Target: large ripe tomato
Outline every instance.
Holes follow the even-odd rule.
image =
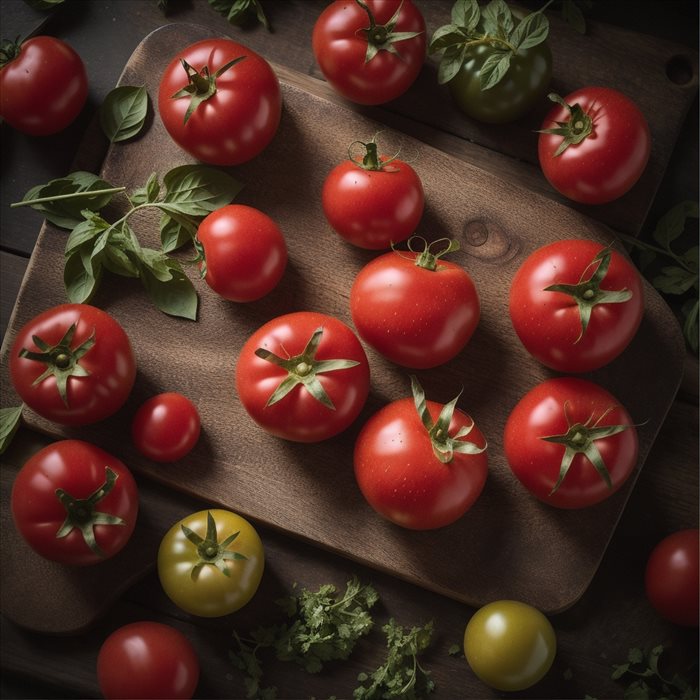
[[[190,641],[178,630],[165,624],[149,621],[141,621],[127,624],[114,631],[102,644],[97,658],[97,677],[101,692],[107,700],[135,700],[144,698],[155,699],[188,699],[193,697],[200,675],[199,659]]]
[[[542,363],[561,372],[586,372],[605,366],[623,352],[638,330],[644,311],[643,285],[638,271],[624,256],[599,243],[584,239],[560,240],[540,248],[528,256],[514,276],[510,292],[510,315],[515,331],[527,350]]]
[[[288,257],[286,245],[283,235],[276,223],[264,213],[250,206],[231,204],[216,210],[207,216],[199,225],[195,243],[201,251],[200,269],[208,286],[225,299],[238,302],[254,301],[269,293],[278,283],[284,274]]]
[[[334,89],[347,99],[360,104],[381,104],[397,98],[411,86],[420,72],[426,56],[425,22],[420,12],[410,0],[335,0],[320,14],[313,28],[312,45],[315,58],[324,76]]]
[[[519,601],[498,600],[481,607],[470,619],[466,627],[464,637],[464,649],[465,657],[472,670],[483,682],[497,690],[515,692],[525,690],[540,681],[550,669],[555,657],[557,644],[556,635],[550,622],[538,609]]]
[[[648,559],[645,572],[645,587],[647,598],[661,616],[678,625],[697,627],[699,622],[700,574],[700,531],[695,528],[678,531],[667,536],[654,547]]]
[[[635,469],[638,455],[638,438],[636,429],[628,412],[609,392],[593,382],[573,377],[561,377],[544,381],[529,391],[511,411],[504,428],[504,452],[513,473],[534,496],[556,507],[573,509],[590,506],[606,499],[619,490]]]
[[[212,509],[193,513],[174,524],[164,536],[159,547],[157,565],[159,578],[164,591],[177,606],[191,614],[204,617],[218,617],[235,612],[249,602],[258,589],[264,569],[264,549],[258,533],[246,519],[228,510]]]
[[[412,377],[413,397],[395,401],[382,408],[366,422],[357,438],[354,453],[354,469],[359,488],[370,505],[382,516],[403,527],[419,530],[443,527],[460,518],[474,503],[482,492],[487,477],[488,463],[485,438],[469,415],[455,408],[457,399],[443,405],[425,399],[424,391],[416,379]]]
[[[188,398],[177,392],[165,392],[151,397],[142,404],[134,415],[131,427],[133,441],[140,453],[155,462],[173,462],[183,458],[193,449],[199,438],[201,429],[200,417],[196,407]]]
[[[472,279],[463,268],[451,262],[440,259],[440,255],[455,249],[456,245],[443,241],[435,241],[444,248],[439,254],[433,254],[434,243],[420,252],[393,251],[373,259],[357,274],[350,292],[350,304],[353,321],[361,338],[388,359],[403,366],[423,369],[437,366],[451,359],[465,347],[478,324],[480,316],[480,304],[478,294]]]
[[[119,323],[107,313],[93,306],[82,304],[65,304],[48,309],[32,319],[20,329],[10,351],[9,366],[12,384],[24,403],[42,417],[63,425],[78,426],[96,422],[114,414],[128,398],[136,378],[136,361],[127,335]]]
[[[63,563],[80,566],[96,564],[115,555],[126,545],[135,527],[138,511],[138,493],[136,484],[129,470],[120,460],[92,444],[78,440],[63,440],[55,442],[40,450],[27,460],[19,472],[13,484],[11,499],[12,514],[17,529],[30,546],[43,557]]]
[[[584,87],[566,96],[563,100],[555,95],[549,96],[558,101],[543,121],[538,143],[539,162],[545,176],[552,186],[565,196],[575,201],[588,204],[605,203],[621,197],[639,180],[649,160],[651,145],[650,131],[645,117],[633,102],[618,90],[602,87]]]
[[[272,435],[299,442],[315,442],[327,439],[343,431],[357,418],[368,396],[370,372],[367,358],[360,342],[349,327],[334,317],[314,312],[295,312],[272,319],[251,335],[241,350],[236,367],[236,387],[241,402],[253,420]]]
[[[88,96],[88,78],[83,61],[73,48],[57,38],[48,36],[37,36],[18,44],[4,41],[0,53],[0,116],[15,129],[31,135],[47,135],[57,133],[71,124],[82,110]]]
[[[424,193],[421,181],[413,168],[401,159],[378,155],[376,142],[372,141],[366,143],[356,142],[366,149],[361,163],[351,155],[347,160],[334,167],[325,179],[322,191],[322,204],[325,216],[335,231],[352,244],[369,249],[384,249],[404,240],[415,232],[424,211]]]
[[[176,143],[191,155],[205,163],[228,166],[242,163],[255,157],[271,142],[280,123],[282,100],[278,78],[267,61],[251,49],[226,38],[212,38],[197,42],[183,49],[174,57],[165,70],[160,82],[158,100],[159,112],[165,128]]]

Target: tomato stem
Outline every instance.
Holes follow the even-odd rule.
[[[364,0],[355,0],[358,5],[367,13],[369,22],[369,27],[358,31],[366,38],[368,44],[365,56],[365,63],[367,63],[375,57],[380,50],[384,50],[394,54],[400,58],[400,55],[393,43],[414,38],[423,32],[395,32],[394,30],[398,21],[403,4],[403,0],[387,23],[383,25],[377,23],[371,10]]]

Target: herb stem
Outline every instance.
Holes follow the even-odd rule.
[[[633,237],[620,233],[615,234],[628,244],[629,244],[642,249],[655,252],[671,258],[684,269],[689,272],[693,272],[684,260],[673,252],[670,248],[663,248],[650,243],[640,241]]]
[[[19,201],[10,204],[10,208],[15,208],[25,206],[32,206],[36,204],[76,198],[81,197],[86,198],[98,195],[118,193],[125,191],[127,187],[116,187],[96,190],[87,190],[61,195],[51,196]]]

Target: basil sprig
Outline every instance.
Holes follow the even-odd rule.
[[[490,54],[480,70],[481,90],[488,90],[500,82],[508,72],[512,58],[517,52],[535,47],[546,40],[549,32],[549,22],[543,11],[552,1],[547,2],[541,9],[526,16],[519,23],[504,0],[492,0],[481,9],[477,0],[457,0],[451,9],[451,23],[440,27],[434,32],[429,48],[430,54],[442,52],[438,73],[438,84],[445,84],[455,77],[473,49],[480,46],[488,47]]]
[[[128,86],[124,85],[115,88],[108,93],[100,108],[99,115],[101,128],[111,143],[128,140],[139,133],[145,125],[148,107],[148,96],[145,86]]]
[[[183,165],[168,171],[160,184],[156,174],[152,174],[145,185],[127,195],[124,187],[113,187],[96,176],[86,172],[77,172],[31,189],[21,201],[10,206],[29,206],[39,211],[54,225],[71,231],[65,247],[64,282],[69,300],[75,303],[86,303],[92,298],[99,287],[104,271],[121,276],[140,279],[147,293],[157,308],[169,315],[196,320],[198,302],[197,295],[180,262],[169,254],[194,239],[199,222],[211,212],[231,202],[243,185],[222,171],[199,165]],[[129,221],[134,214],[153,207],[161,212],[159,223],[161,249],[143,247]],[[127,198],[129,207],[124,216],[110,223],[100,212],[119,192]]]

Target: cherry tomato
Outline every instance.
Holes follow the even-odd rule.
[[[638,455],[638,435],[629,413],[608,391],[590,381],[571,377],[561,377],[544,381],[529,391],[512,410],[505,424],[504,437],[504,452],[513,473],[534,496],[556,507],[573,509],[590,506],[606,499],[619,490],[635,469]]]
[[[122,626],[115,631],[102,643],[97,660],[97,678],[102,695],[109,700],[134,700],[142,698],[183,699],[192,698],[198,683],[200,672],[199,659],[190,641],[178,630],[165,624],[149,621],[139,621]]]
[[[412,378],[413,399],[407,398],[392,402],[381,409],[366,422],[357,438],[354,453],[354,470],[359,488],[372,508],[389,520],[406,528],[420,530],[443,527],[460,518],[475,502],[483,490],[488,470],[485,438],[469,416],[455,407],[456,399],[445,406],[425,399],[424,392],[416,379]]]
[[[231,204],[210,213],[200,224],[197,233],[196,244],[200,247],[202,258],[200,269],[208,286],[225,299],[240,302],[257,300],[270,292],[282,278],[288,259],[286,244],[282,233],[277,225],[269,216],[251,206]]]
[[[32,319],[20,329],[10,352],[9,367],[13,386],[25,404],[42,417],[63,425],[78,426],[96,422],[111,416],[124,404],[130,393],[136,377],[136,363],[129,339],[120,324],[105,312],[93,306],[82,304],[64,304],[47,310]]]
[[[421,180],[412,167],[400,159],[377,155],[377,145],[373,140],[366,144],[359,142],[367,151],[360,163],[352,157],[336,166],[325,179],[322,191],[322,204],[325,216],[335,231],[352,244],[369,249],[384,249],[409,237],[419,224],[424,208],[424,193]]]
[[[120,460],[92,444],[78,440],[61,440],[48,445],[29,458],[17,475],[12,488],[11,505],[14,522],[21,535],[36,552],[45,558],[67,564],[81,566],[96,564],[115,555],[127,544],[135,527],[138,511],[138,490],[130,471]]]
[[[563,99],[551,94],[557,103],[547,115],[542,125],[538,143],[538,158],[544,175],[553,187],[568,198],[586,204],[599,204],[615,200],[630,190],[639,179],[648,164],[651,148],[650,131],[645,117],[633,102],[618,90],[602,87],[584,87],[568,95]]]
[[[570,373],[587,372],[604,366],[620,355],[636,334],[644,312],[643,285],[638,271],[625,257],[600,243],[583,239],[560,240],[541,247],[528,256],[514,276],[510,292],[510,315],[515,331],[525,347],[535,358],[552,369]]]
[[[696,528],[678,531],[666,537],[655,546],[648,559],[645,572],[645,588],[647,597],[652,605],[662,617],[678,625],[697,627],[699,622],[700,575],[699,570],[700,531]]]
[[[196,407],[188,398],[177,392],[165,392],[152,397],[142,404],[137,411],[132,421],[132,438],[138,450],[146,457],[157,462],[173,462],[183,458],[191,451],[199,439],[201,427],[200,417]]]
[[[158,100],[159,112],[165,128],[176,143],[191,155],[205,163],[228,166],[243,163],[258,155],[270,142],[278,129],[281,116],[282,98],[278,79],[268,62],[251,49],[226,38],[204,39],[186,47],[175,56],[165,70],[160,82]]]
[[[515,692],[531,687],[542,679],[551,668],[556,653],[557,639],[551,623],[539,610],[522,602],[510,600],[498,600],[481,607],[470,619],[466,627],[464,637],[464,651],[466,659],[472,670],[483,682],[497,690]]]
[[[175,604],[188,613],[204,617],[218,617],[235,612],[249,602],[258,589],[264,569],[264,549],[258,533],[246,519],[230,511],[219,509],[211,509],[193,513],[174,524],[163,537],[159,548],[157,565],[159,579],[164,591]]]
[[[446,243],[437,255],[430,251],[436,244],[443,245],[445,241],[437,241],[420,252],[393,251],[377,257],[360,270],[353,283],[350,294],[351,315],[360,337],[389,360],[403,366],[414,368],[430,368],[444,363],[456,356],[465,346],[472,336],[480,319],[480,304],[478,294],[472,279],[463,268],[453,263],[439,259],[441,255],[455,249],[454,244]]]
[[[241,402],[253,420],[272,435],[299,442],[314,442],[327,439],[346,429],[358,416],[369,393],[369,365],[361,344],[350,328],[336,318],[315,312],[296,312],[275,318],[261,327],[246,341],[239,355],[236,370],[236,387]]]
[[[339,94],[356,103],[372,105],[385,103],[403,94],[414,82],[421,70],[426,56],[425,20],[411,0],[365,0],[361,3],[356,1],[336,0],[323,10],[313,27],[312,46],[315,58],[325,78]]]
[[[0,116],[13,128],[31,135],[47,135],[59,132],[72,123],[82,110],[88,96],[88,78],[83,61],[73,48],[58,38],[47,36],[36,36],[17,45],[10,42],[4,42],[0,54]]]

